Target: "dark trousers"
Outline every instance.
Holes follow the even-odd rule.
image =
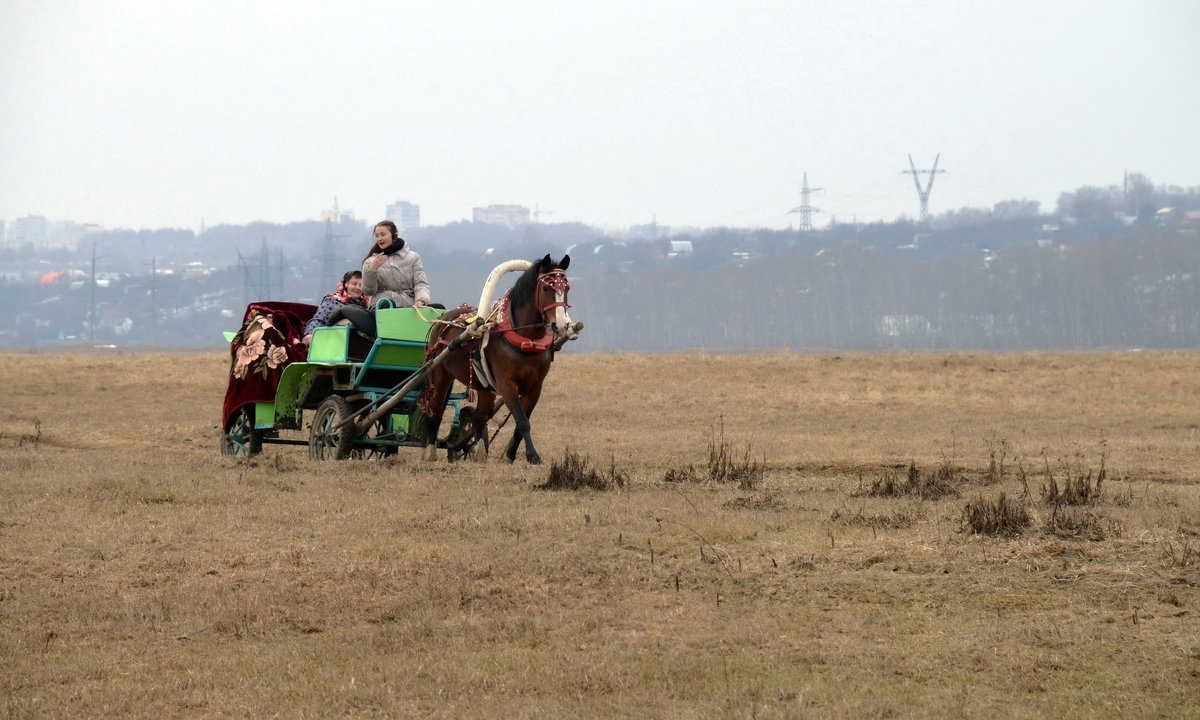
[[[330,315],[327,322],[331,326],[343,319],[348,320],[361,332],[374,337],[377,333],[374,313],[358,305],[348,304],[335,309]]]

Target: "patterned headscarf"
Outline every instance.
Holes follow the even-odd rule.
[[[363,294],[358,297],[352,298],[348,295],[346,288],[346,284],[353,274],[353,270],[345,275],[343,280],[338,283],[336,290],[333,294],[338,300],[345,304],[353,304],[365,307],[368,307],[369,298]]]

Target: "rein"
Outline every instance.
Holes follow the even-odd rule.
[[[422,314],[422,309],[428,309],[428,305],[423,307],[413,307],[411,308],[417,315],[422,321],[428,324],[432,324],[439,321],[438,317],[428,318],[423,312]]]

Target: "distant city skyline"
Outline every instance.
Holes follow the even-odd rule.
[[[930,214],[1027,198],[1051,210],[1060,193],[1086,185],[1118,186],[1125,171],[1142,172],[1158,185],[1200,186],[1200,42],[1200,4],[1175,0],[1084,0],[947,3],[923,0],[884,4],[858,0],[699,6],[681,0],[541,3],[521,0],[494,6],[458,1],[396,6],[371,0],[338,6],[312,0],[153,4],[126,0],[62,3],[9,0],[0,9],[0,136],[0,220],[33,216],[133,229],[297,221],[328,207],[333,197],[368,221],[382,219],[397,198],[419,206],[423,226],[471,219],[476,207],[521,205],[546,218],[607,228],[646,224],[783,228],[797,224],[803,177],[824,192],[813,197],[813,225],[919,217],[908,159],[926,170],[940,154],[939,175],[929,198]]]

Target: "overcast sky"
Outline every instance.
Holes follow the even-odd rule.
[[[929,208],[935,213],[1016,198],[1039,200],[1049,210],[1063,190],[1120,183],[1125,169],[1146,173],[1156,184],[1200,185],[1200,1],[1031,0],[732,2],[634,0],[437,2],[82,1],[0,0],[0,220],[32,215],[134,229],[313,219],[334,202],[373,223],[396,198],[418,203],[425,225],[470,218],[472,206],[500,203],[540,207],[543,221],[623,226],[656,220],[665,226],[786,226],[797,221],[802,173],[807,172],[820,224],[916,216],[918,203],[906,156],[925,169],[942,154]]]

